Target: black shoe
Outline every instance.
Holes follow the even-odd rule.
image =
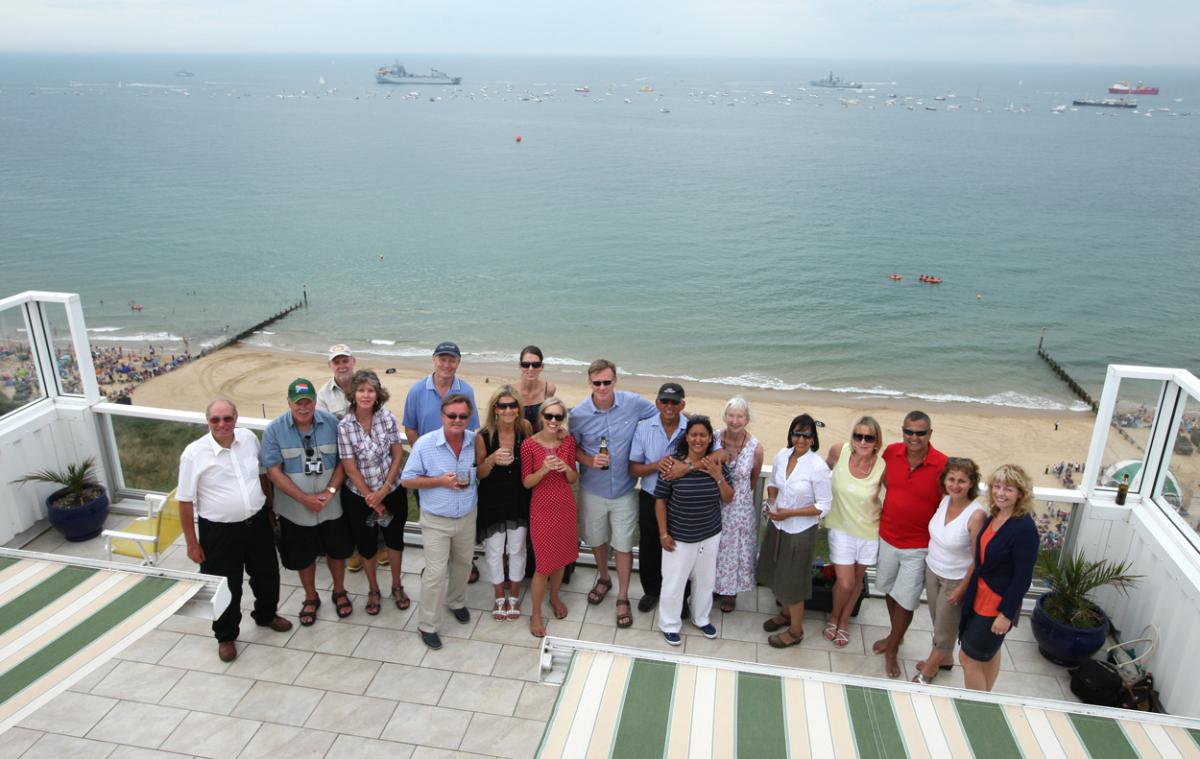
[[[682,606],[681,613],[681,620],[688,620],[690,617],[690,608],[689,603],[685,600]]]
[[[659,598],[657,595],[645,594],[639,601],[637,607],[639,612],[643,613],[647,613],[654,609],[658,602]]]
[[[457,621],[462,624],[467,624],[470,620],[470,611],[465,607],[450,610]]]
[[[440,637],[437,632],[429,632],[419,631],[420,638],[424,644],[433,650],[440,650],[443,646]]]

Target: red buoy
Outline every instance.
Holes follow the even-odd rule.
[[[521,135],[516,135],[515,140],[515,141],[519,143],[522,142],[522,138],[523,139]]]

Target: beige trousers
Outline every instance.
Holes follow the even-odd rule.
[[[444,608],[458,609],[466,606],[466,593],[475,542],[477,509],[458,519],[429,514],[422,509],[419,521],[422,531],[425,568],[422,578],[418,624],[418,629],[423,632],[439,632]]]

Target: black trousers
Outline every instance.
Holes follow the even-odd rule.
[[[268,625],[277,615],[280,590],[280,576],[273,535],[266,509],[262,510],[246,521],[233,523],[213,522],[200,517],[198,539],[206,557],[200,568],[201,573],[226,577],[231,596],[229,607],[211,625],[218,642],[235,641],[238,637],[241,618],[241,601],[243,589],[243,571],[249,575],[250,586],[255,598],[254,608],[251,615],[258,625]]]

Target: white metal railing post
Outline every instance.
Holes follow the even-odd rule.
[[[84,397],[89,404],[101,401],[101,396],[90,346],[90,342],[87,338],[85,321],[80,297],[76,294],[72,294],[65,304],[70,334]]]
[[[1120,377],[1115,366],[1111,364],[1107,369],[1105,381],[1097,407],[1097,414],[1092,436],[1088,451],[1081,487],[1084,495],[1090,498],[1096,490],[1103,467],[1104,452],[1119,393]]]

